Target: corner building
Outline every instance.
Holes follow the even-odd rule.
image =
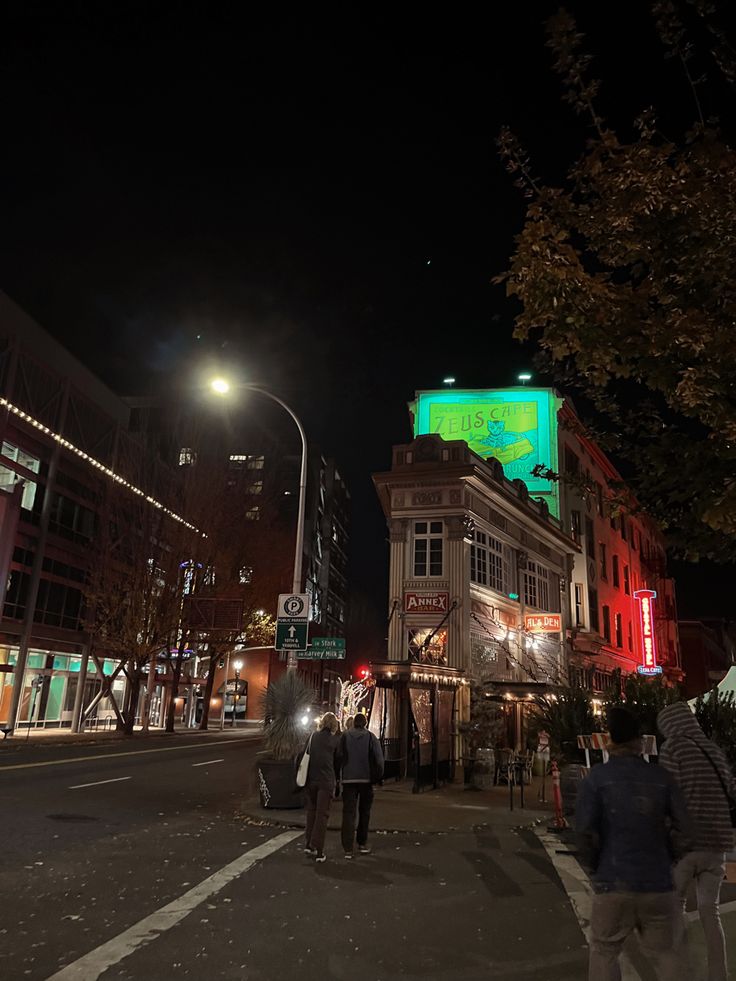
[[[452,779],[464,752],[458,726],[470,719],[470,680],[482,682],[487,696],[502,700],[509,745],[521,744],[526,710],[535,695],[550,692],[564,681],[566,670],[563,631],[570,620],[567,584],[568,570],[578,549],[544,501],[532,500],[523,481],[507,479],[498,460],[483,460],[464,442],[427,435],[393,448],[392,470],[373,477],[390,529],[390,605],[387,659],[371,664],[376,687],[370,726],[384,742],[391,771],[399,775],[413,775],[419,785]]]

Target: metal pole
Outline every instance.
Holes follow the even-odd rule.
[[[86,684],[87,673],[89,654],[89,644],[84,644],[82,648],[79,673],[77,677],[77,689],[75,693],[75,697],[73,709],[71,731],[75,733],[79,732],[83,708],[83,701]]]
[[[224,730],[225,726],[225,712],[227,692],[230,657],[230,653],[228,652],[226,660],[225,671],[225,678],[223,692],[221,718],[221,730]]]
[[[304,543],[304,529],[306,498],[307,472],[307,446],[306,433],[300,420],[290,407],[282,400],[268,391],[257,386],[247,385],[248,389],[266,396],[278,404],[289,414],[296,425],[300,435],[302,447],[296,539],[292,589],[294,593],[302,593],[302,567]],[[296,651],[289,651],[287,658],[287,671],[296,671],[298,664]]]

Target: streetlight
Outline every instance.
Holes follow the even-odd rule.
[[[456,380],[454,376],[448,376],[443,379],[443,384],[447,385],[448,387],[452,387],[454,384]]]
[[[522,384],[522,385],[526,385],[528,381],[532,380],[532,374],[527,372],[519,373],[517,377]]]
[[[233,706],[233,711],[232,726],[235,727],[236,723],[236,718],[237,706],[239,695],[239,689],[240,671],[243,666],[243,662],[239,660],[236,660],[233,665],[235,672],[235,688]]]
[[[302,450],[300,471],[299,494],[292,592],[297,594],[302,592],[302,565],[304,541],[304,530],[307,472],[307,443],[305,430],[301,422],[295,413],[284,401],[267,390],[255,385],[244,383],[242,387],[272,400],[282,407],[289,415],[297,427],[301,440]],[[211,390],[220,397],[228,395],[231,389],[230,383],[224,377],[216,377],[210,383]],[[298,665],[295,651],[289,650],[287,657],[287,671],[295,671]]]

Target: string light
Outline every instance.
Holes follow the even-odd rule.
[[[11,413],[52,439],[65,449],[74,454],[118,484],[143,499],[152,506],[158,509],[177,522],[203,537],[208,537],[195,526],[153,497],[134,485],[105,465],[80,449],[72,443],[4,398],[0,396],[0,406],[5,407]]]

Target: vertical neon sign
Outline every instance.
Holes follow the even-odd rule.
[[[656,590],[642,589],[634,592],[634,598],[639,602],[640,622],[642,641],[642,664],[637,667],[638,673],[644,675],[656,675],[662,673],[662,667],[657,664],[655,631],[654,626],[654,601],[657,596]]]

